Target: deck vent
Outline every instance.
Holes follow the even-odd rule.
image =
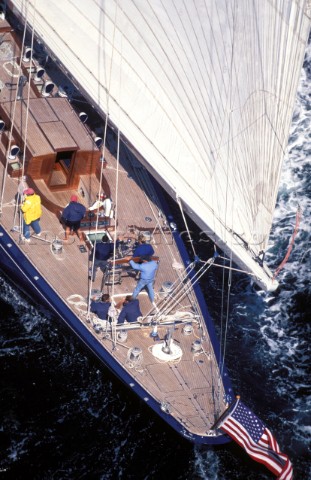
[[[86,123],[86,122],[88,119],[88,115],[84,112],[80,112],[79,115],[79,117],[82,123]]]
[[[40,82],[45,73],[45,69],[41,67],[39,67],[36,71],[36,73],[34,77],[34,82]]]
[[[100,137],[95,137],[94,141],[97,147],[100,148],[101,148],[101,147],[103,143],[103,139]]]
[[[32,52],[32,49],[30,47],[26,47],[24,51],[23,59],[22,57],[23,62],[28,63],[30,60]]]
[[[50,96],[54,88],[54,83],[50,81],[46,81],[43,86],[42,89],[42,93],[41,91],[42,96],[46,97]]]
[[[11,146],[10,152],[8,158],[11,160],[15,160],[18,155],[20,151],[20,148],[16,145],[12,145],[14,146]]]

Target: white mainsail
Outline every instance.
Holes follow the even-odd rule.
[[[262,268],[255,259],[267,245],[277,194],[282,161],[286,148],[299,77],[310,27],[310,1],[300,0],[164,0],[74,0],[28,0],[10,0],[9,4],[16,13],[23,15],[39,37],[98,109],[109,117],[139,154],[146,166],[171,195],[180,197],[184,208],[202,229],[243,269],[253,274],[255,281],[265,288],[273,288],[271,274],[266,267]]]

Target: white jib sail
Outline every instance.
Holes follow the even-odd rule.
[[[35,31],[101,112],[106,113],[145,161],[147,167],[173,196],[178,195],[190,216],[244,269],[254,274],[257,282],[265,288],[271,287],[271,275],[253,260],[267,245],[277,194],[282,161],[286,148],[298,82],[310,26],[310,2],[303,0],[118,0],[61,0],[28,0],[11,0],[10,4],[23,13],[30,25],[35,22]]]

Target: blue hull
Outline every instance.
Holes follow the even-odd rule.
[[[56,314],[79,338],[87,348],[93,352],[114,374],[132,390],[146,403],[167,423],[185,438],[194,443],[199,444],[222,444],[231,441],[227,436],[209,437],[198,436],[190,434],[174,419],[161,410],[159,403],[149,396],[149,394],[139,385],[134,382],[132,378],[115,360],[102,346],[45,280],[39,273],[7,233],[0,225],[0,234],[1,268],[16,285],[23,291]],[[209,314],[200,288],[196,286],[195,291],[207,324],[217,360],[219,363],[219,347],[214,330],[213,324]],[[232,389],[228,375],[224,375],[224,384],[226,392],[228,396],[228,401],[232,400]],[[183,257],[188,257],[185,247],[177,232],[173,234]]]

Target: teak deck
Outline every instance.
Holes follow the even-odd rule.
[[[206,326],[202,319],[199,305],[192,290],[187,293],[167,312],[158,316],[145,293],[138,295],[144,319],[135,325],[128,324],[123,328],[127,333],[127,341],[121,342],[118,336],[121,327],[111,328],[110,324],[98,322],[96,316],[89,313],[88,300],[97,291],[109,292],[117,301],[133,291],[136,281],[127,262],[121,268],[121,284],[103,285],[103,273],[98,269],[95,282],[91,283],[88,278],[90,265],[89,244],[86,252],[80,252],[78,239],[74,235],[63,247],[61,253],[55,253],[52,243],[55,238],[64,239],[64,231],[59,219],[61,211],[69,201],[71,194],[77,194],[80,202],[89,207],[100,190],[100,182],[105,191],[110,190],[111,196],[117,206],[116,217],[107,228],[114,238],[121,233],[131,249],[141,230],[150,232],[155,253],[159,258],[159,267],[155,282],[156,302],[162,314],[165,303],[163,288],[165,282],[181,282],[177,279],[185,270],[174,267],[182,262],[167,220],[164,215],[155,189],[146,171],[130,153],[123,149],[119,162],[109,151],[105,151],[105,164],[101,162],[99,149],[95,146],[91,131],[81,123],[66,98],[53,97],[42,98],[36,90],[37,86],[31,82],[31,103],[25,167],[28,182],[42,198],[43,210],[41,221],[42,234],[40,238],[33,236],[29,244],[22,241],[19,231],[20,213],[16,204],[17,190],[23,169],[13,172],[13,167],[6,164],[9,136],[10,114],[13,108],[14,92],[4,87],[0,94],[0,116],[5,120],[7,127],[0,137],[0,167],[4,182],[4,192],[1,222],[16,243],[42,276],[72,310],[80,321],[132,377],[141,386],[159,403],[159,409],[165,410],[193,434],[206,436],[214,422],[226,408],[224,390]],[[183,355],[176,360],[158,360],[151,351],[156,344],[161,344],[170,327],[172,333],[173,343],[181,349]],[[22,148],[23,140],[21,123],[26,111],[27,84],[23,99],[17,101],[18,109],[23,102],[23,115],[16,115],[13,133],[14,142]],[[64,175],[55,157],[62,151],[76,151],[72,158],[69,172]],[[0,79],[3,83],[12,82],[4,65],[10,59],[0,59]],[[153,319],[158,321],[158,338],[151,337],[152,326],[149,320]],[[21,51],[16,46],[5,50],[11,52],[18,64]],[[136,361],[131,354],[133,347],[141,348],[141,352]],[[185,324],[192,324],[193,332],[188,334],[184,330]],[[8,31],[5,35],[5,41],[13,43],[14,39]],[[201,349],[195,350],[192,343],[201,339]],[[6,22],[0,20],[0,31],[4,31]],[[95,228],[84,227],[85,236]],[[96,216],[88,219],[95,223]],[[53,110],[55,116],[54,121],[51,116]],[[40,130],[36,122],[41,122]]]

